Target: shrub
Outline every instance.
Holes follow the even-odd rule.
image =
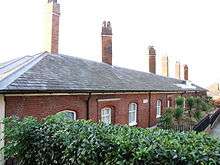
[[[201,106],[201,110],[206,112],[207,111],[209,110],[209,106],[206,102],[202,101]]]
[[[56,165],[63,165],[92,164],[97,165],[110,164],[150,164],[218,164],[220,161],[220,144],[219,140],[213,138],[206,134],[193,132],[187,133],[176,132],[158,129],[144,129],[125,126],[118,126],[99,124],[94,123],[90,121],[72,121],[60,116],[52,116],[40,122],[31,117],[20,120],[11,118],[5,119],[5,136],[6,144],[4,149],[6,158],[12,157],[16,157],[19,163],[23,165],[29,164],[36,165]]]
[[[173,124],[173,120],[174,110],[173,108],[167,108],[161,117],[158,126],[159,124],[159,127],[167,129],[171,128]]]
[[[202,99],[199,97],[195,97],[194,99],[195,101],[194,108],[201,110]]]
[[[194,98],[191,96],[186,99],[186,103],[189,108],[188,113],[189,111],[189,116],[191,119],[192,114],[191,116],[193,105],[194,107]]]
[[[186,103],[189,107],[189,109],[192,109],[194,105],[194,98],[191,96],[186,99]]]
[[[184,102],[184,98],[180,96],[176,98],[176,103],[177,107],[179,107],[183,108]]]
[[[178,122],[178,124],[180,120],[183,115],[184,110],[183,109],[183,108],[178,107],[175,109],[174,116]]]
[[[196,110],[194,113],[194,118],[198,121],[202,118],[202,114],[200,110]]]

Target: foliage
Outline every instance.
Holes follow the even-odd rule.
[[[194,118],[198,121],[202,118],[202,114],[200,110],[196,110],[194,113]]]
[[[5,119],[5,136],[6,140],[5,153],[6,158],[12,157],[16,157],[21,165],[31,164],[34,165],[53,165],[58,164],[67,165],[88,164],[101,165],[126,164],[124,165],[135,164],[208,164],[217,164],[220,160],[220,142],[206,134],[193,132],[187,133],[176,132],[158,129],[144,129],[125,126],[118,126],[99,124],[94,123],[90,121],[72,121],[56,115],[57,116],[52,116],[40,122],[31,117],[21,120],[10,118]]]
[[[176,103],[177,107],[183,108],[184,102],[184,97],[179,96],[179,97],[176,98]]]
[[[173,123],[174,109],[172,108],[167,108],[161,117],[158,126],[159,124],[159,127],[163,128],[168,129],[172,127]]]
[[[187,107],[189,107],[188,113],[189,111],[189,116],[191,119],[192,115],[191,116],[192,112],[192,109],[194,105],[194,98],[191,96],[186,99],[186,103]]]
[[[179,121],[183,115],[183,111],[184,112],[183,108],[179,107],[178,107],[175,109],[174,116],[178,122],[179,122]]]
[[[191,109],[192,109],[194,105],[194,97],[191,96],[186,99],[186,103],[190,110]]]
[[[209,105],[203,101],[202,100],[201,106],[201,110],[204,111],[208,111],[209,109]]]

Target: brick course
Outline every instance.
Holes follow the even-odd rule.
[[[112,124],[128,124],[128,108],[130,103],[138,103],[137,122],[137,126],[145,128],[157,125],[156,112],[156,101],[161,99],[162,103],[162,114],[167,106],[167,99],[171,98],[172,102],[172,106],[175,106],[175,98],[181,94],[151,93],[153,94],[120,94],[98,95],[93,95],[89,98],[89,95],[65,96],[5,96],[6,110],[6,116],[11,116],[15,115],[19,117],[33,116],[39,119],[45,118],[46,116],[55,114],[62,111],[66,110],[70,110],[75,111],[77,115],[77,119],[87,119],[87,103],[89,99],[89,113],[88,115],[89,119],[94,121],[99,122],[101,118],[101,108],[108,107],[112,108]],[[114,98],[118,98],[114,101],[104,100],[100,101],[100,99],[111,99]],[[186,97],[190,95],[196,95],[193,93],[182,94]],[[148,102],[144,104],[143,100],[146,100],[147,98]],[[121,100],[116,100],[119,98]]]

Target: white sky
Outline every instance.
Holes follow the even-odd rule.
[[[97,61],[101,61],[101,26],[103,20],[111,20],[113,29],[113,64],[119,66],[144,71],[148,71],[148,66],[147,49],[148,45],[154,45],[157,51],[158,60],[157,61],[158,69],[157,71],[160,75],[160,59],[162,55],[169,55],[170,61],[171,78],[174,76],[174,65],[176,60],[180,60],[182,64],[188,64],[189,68],[190,80],[205,87],[214,82],[220,81],[220,69],[217,68],[220,64],[220,23],[219,19],[220,15],[220,0],[110,0],[57,0],[61,3],[60,46],[60,53],[80,57]],[[30,54],[31,55],[43,51],[43,20],[45,0],[0,0],[0,63],[14,58]]]

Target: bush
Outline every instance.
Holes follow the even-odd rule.
[[[188,113],[189,111],[189,117],[191,118],[192,117],[191,113],[192,115],[192,109],[194,105],[194,98],[191,96],[186,99],[186,103],[189,108]]]
[[[158,126],[162,128],[169,129],[171,128],[173,124],[173,120],[174,110],[173,108],[167,108],[161,117],[159,122]]]
[[[197,110],[201,110],[202,99],[199,97],[195,97],[194,99],[195,101],[194,108],[199,109]]]
[[[179,122],[179,121],[183,115],[184,110],[183,109],[183,108],[178,107],[175,109],[174,116],[178,122]]]
[[[180,96],[176,98],[176,103],[177,107],[183,108],[184,102],[184,98]]]
[[[194,105],[194,98],[191,96],[187,98],[186,101],[187,106],[188,104],[189,109],[192,109]]]
[[[5,136],[6,144],[4,149],[6,158],[12,157],[16,157],[19,163],[23,165],[29,164],[36,165],[56,165],[63,165],[92,164],[96,165],[113,164],[138,164],[209,164],[218,164],[220,161],[220,144],[219,140],[213,138],[206,134],[193,132],[187,133],[176,132],[158,129],[144,129],[125,126],[118,126],[99,124],[94,123],[90,121],[72,121],[60,116],[52,116],[40,122],[31,117],[21,120],[10,118],[5,119]]]
[[[194,113],[194,118],[198,121],[202,118],[202,114],[200,110],[196,110]]]

